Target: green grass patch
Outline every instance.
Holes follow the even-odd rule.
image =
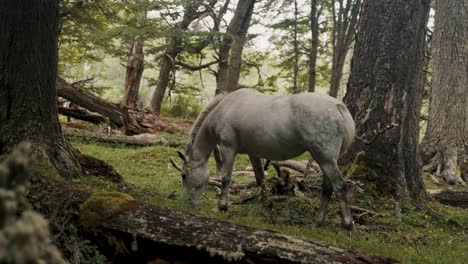
[[[139,201],[177,209],[183,211],[256,227],[269,229],[290,235],[306,238],[351,249],[367,252],[371,254],[391,257],[406,263],[465,263],[468,258],[468,231],[461,226],[468,226],[468,210],[449,207],[433,202],[428,203],[427,207],[440,216],[440,219],[421,212],[409,205],[402,205],[403,222],[398,222],[395,216],[394,203],[389,199],[375,196],[368,193],[356,193],[355,198],[355,205],[378,212],[377,216],[366,216],[358,221],[364,225],[351,232],[342,231],[339,227],[339,211],[336,201],[332,202],[328,211],[328,219],[325,227],[317,228],[313,225],[314,214],[319,202],[317,198],[291,197],[269,209],[262,205],[260,201],[255,201],[242,205],[232,205],[228,212],[218,212],[217,207],[217,195],[214,187],[208,187],[197,208],[191,208],[183,197],[180,173],[170,166],[170,158],[180,161],[174,148],[158,146],[144,147],[135,147],[116,144],[106,144],[72,139],[71,144],[82,152],[103,160],[113,165],[119,173],[125,177],[126,184],[115,184],[96,177],[85,177],[74,180],[78,183],[106,192],[118,191],[127,193]],[[235,170],[240,170],[250,166],[247,155],[239,155],[236,160]],[[254,181],[252,177],[233,177],[234,182]],[[210,173],[215,174],[215,160],[209,160]],[[424,174],[425,183],[432,188],[441,187],[437,185],[429,185],[430,178]],[[183,140],[185,136],[176,134],[170,139]],[[274,170],[270,168],[269,175],[274,175]],[[299,157],[299,159],[308,159],[308,155]],[[175,191],[175,198],[167,198],[171,196]],[[169,135],[163,135],[164,139]]]

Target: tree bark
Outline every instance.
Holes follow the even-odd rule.
[[[60,78],[57,81],[57,95],[66,99],[81,106],[82,107],[94,112],[98,113],[109,118],[111,122],[122,128],[123,125],[122,114],[120,106],[107,101],[92,94],[72,84],[71,84]]]
[[[468,178],[468,170],[460,171],[464,164],[468,164],[468,43],[468,0],[447,0],[443,1],[437,0],[435,4],[435,15],[432,48],[433,67],[432,72],[432,90],[427,131],[422,147],[423,160],[427,163],[434,163],[432,173],[439,166],[443,179],[450,184],[464,184],[463,178]]]
[[[247,34],[254,8],[255,0],[248,0],[244,1],[239,1],[231,21],[219,49],[219,60],[220,60],[217,79],[217,93],[220,91],[231,92],[238,89],[238,85],[242,63],[242,53],[246,39]]]
[[[79,165],[70,152],[70,147],[64,140],[58,119],[55,84],[57,72],[57,49],[58,11],[59,5],[57,0],[28,1],[22,0],[6,0],[0,2],[0,142],[0,155],[11,152],[14,147],[23,141],[28,141],[32,144],[35,155],[44,160],[50,160],[58,172],[65,177],[73,177],[79,175]]]
[[[361,5],[361,0],[346,0],[346,3],[342,0],[333,1],[332,7],[333,19],[333,26],[332,39],[333,49],[332,70],[332,74],[330,82],[330,88],[329,95],[334,97],[338,96],[346,56],[355,37],[356,26],[358,22],[359,13]],[[340,4],[337,10],[335,3]]]
[[[308,92],[315,92],[316,80],[316,64],[318,51],[319,35],[319,26],[318,19],[320,14],[317,10],[318,2],[321,0],[311,0],[310,22],[311,36],[311,45],[309,57],[309,71]]]
[[[421,1],[417,0],[374,0],[364,2],[351,68],[351,72],[347,93],[344,100],[355,119],[357,140],[355,146],[347,156],[348,159],[359,152],[364,152],[367,157],[367,165],[379,175],[376,184],[379,191],[399,199],[410,197],[417,200],[426,198],[425,188],[421,178],[420,167],[417,157],[418,150],[420,91],[424,58],[425,38],[425,31],[430,5],[430,0]]]

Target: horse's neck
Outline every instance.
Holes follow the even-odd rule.
[[[210,136],[208,130],[206,125],[202,126],[197,135],[193,144],[192,149],[192,158],[197,161],[207,161],[216,144],[215,140],[211,137]]]

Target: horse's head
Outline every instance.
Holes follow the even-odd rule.
[[[190,155],[186,155],[178,151],[177,152],[179,156],[183,161],[183,167],[178,169],[182,172],[181,173],[183,186],[184,190],[187,195],[191,205],[194,206],[197,204],[200,195],[208,182],[209,178],[209,174],[207,164],[207,162],[199,161],[194,160],[190,158]]]

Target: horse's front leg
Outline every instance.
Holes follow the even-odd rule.
[[[255,157],[249,154],[249,158],[251,162],[254,172],[256,178],[257,186],[261,188],[262,193],[262,197],[265,201],[267,198],[267,191],[266,186],[264,182],[264,167],[262,162],[260,158]]]
[[[219,210],[223,211],[227,211],[228,207],[228,197],[229,189],[231,181],[231,178],[236,151],[232,148],[220,146],[220,152],[222,161],[221,172],[220,172],[222,184],[220,198],[218,206]]]

